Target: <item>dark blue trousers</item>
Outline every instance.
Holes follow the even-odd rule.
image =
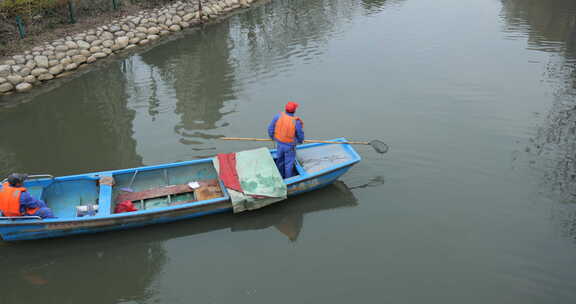
[[[279,171],[283,178],[288,178],[298,174],[295,174],[296,152],[295,145],[292,145],[279,142],[275,142],[277,143],[277,153],[278,157],[276,160],[276,164]]]

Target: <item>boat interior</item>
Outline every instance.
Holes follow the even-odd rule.
[[[138,210],[150,210],[198,201],[222,198],[227,196],[219,180],[218,175],[210,159],[206,159],[158,166],[154,166],[81,175],[69,176],[54,178],[31,178],[24,183],[29,192],[35,197],[43,199],[53,211],[54,215],[60,219],[78,219],[93,215],[104,216],[113,214],[118,204],[127,200],[131,201]],[[296,168],[298,175],[285,180],[287,183],[322,171],[354,159],[357,155],[349,146],[338,144],[311,144],[298,147]],[[275,150],[271,150],[272,157],[276,158]]]

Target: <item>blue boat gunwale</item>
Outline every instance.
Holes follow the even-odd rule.
[[[20,220],[4,221],[0,220],[0,226],[12,226],[46,224],[63,223],[82,223],[138,217],[144,217],[151,214],[159,214],[168,213],[182,209],[192,209],[208,205],[229,201],[230,197],[221,180],[218,179],[223,195],[222,197],[206,200],[190,202],[184,204],[125,213],[113,213],[82,218],[60,218],[36,220]],[[136,171],[140,172],[205,163],[212,163],[212,158],[204,158],[202,159],[190,160],[177,162],[146,166],[81,174],[71,175],[42,179],[54,182],[63,181],[83,180],[85,179],[97,181],[103,176],[112,176],[120,174],[131,173]],[[352,159],[312,173],[307,172],[297,163],[298,175],[284,180],[287,186],[291,186],[351,166],[361,161],[360,155],[354,150],[350,144],[341,144],[350,155]],[[298,150],[331,144],[325,143],[311,143],[297,146]],[[348,142],[344,137],[329,140],[336,142]],[[275,155],[277,149],[271,149],[270,154]],[[30,182],[38,184],[40,180]]]

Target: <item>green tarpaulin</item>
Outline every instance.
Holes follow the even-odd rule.
[[[230,195],[235,213],[250,210],[258,209],[276,202],[286,199],[287,195],[287,188],[267,147],[253,150],[249,150],[236,153],[236,168],[238,176],[243,192],[227,189]],[[214,158],[213,161],[216,168],[219,172],[218,158]]]

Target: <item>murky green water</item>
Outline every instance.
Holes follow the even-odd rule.
[[[0,244],[0,303],[348,303],[352,302],[439,303],[571,303],[576,301],[576,109],[576,22],[576,2],[571,0],[441,0],[437,1],[395,0],[275,0],[217,24],[91,71],[50,90],[30,96],[4,99],[9,102],[26,101],[19,106],[0,110],[0,174],[16,171],[62,175],[184,160],[259,146],[250,142],[219,142],[218,136],[263,137],[269,121],[288,99],[300,102],[308,138],[346,137],[358,140],[382,139],[392,146],[383,158],[368,147],[357,147],[364,159],[339,184],[251,214],[218,216],[124,232],[20,244]]]

